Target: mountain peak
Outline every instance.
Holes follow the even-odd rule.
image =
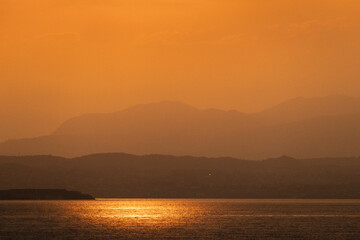
[[[151,111],[152,113],[161,111],[162,112],[195,112],[199,111],[198,109],[190,105],[181,102],[173,101],[159,101],[161,102],[156,102],[145,104],[141,104],[135,105],[126,109],[120,112],[144,112]]]
[[[296,104],[306,104],[304,103],[313,104],[321,104],[319,103],[330,105],[333,103],[337,103],[350,102],[348,103],[359,101],[359,99],[354,97],[349,96],[340,94],[333,94],[335,95],[330,95],[318,97],[314,97],[310,98],[299,96],[300,97],[293,98],[280,104],[274,107]]]
[[[264,160],[263,163],[275,165],[288,166],[300,165],[300,161],[294,158],[284,155],[278,158],[272,158]]]
[[[349,114],[360,113],[360,99],[351,97],[344,95],[330,95],[330,96],[311,98],[298,97],[289,100],[273,107],[265,110],[254,115],[258,118],[265,122],[271,123],[294,122],[312,119],[325,116],[345,115]]]

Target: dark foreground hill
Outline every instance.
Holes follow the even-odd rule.
[[[0,190],[0,200],[95,200],[91,195],[81,193],[77,191],[70,191],[63,189],[11,189],[7,190]]]
[[[124,154],[96,154],[71,159],[51,156],[0,157],[0,189],[23,188],[61,188],[74,189],[91,194],[96,197],[108,197],[177,198],[360,198],[360,158],[296,159],[285,157],[270,159],[262,161],[249,161],[232,158],[211,158],[184,156],[180,157],[161,155],[151,155],[139,156]]]

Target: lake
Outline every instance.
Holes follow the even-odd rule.
[[[0,239],[144,239],[255,239],[259,238],[270,239],[360,239],[360,200],[268,200],[186,199],[98,199],[94,201],[0,201]]]

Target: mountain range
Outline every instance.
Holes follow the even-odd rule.
[[[134,155],[118,153],[96,154],[72,158],[67,158],[51,156],[0,156],[0,189],[25,189],[29,188],[46,189],[50,188],[76,190],[88,193],[96,197],[125,198],[264,198],[349,198],[356,199],[360,198],[360,158],[330,158],[308,159],[295,159],[287,156],[259,161],[244,160],[233,158],[214,158],[183,156],[157,155]]]
[[[115,113],[84,115],[67,120],[55,131],[49,135],[33,138],[9,140],[0,144],[0,155],[39,155],[48,154],[71,157],[94,153],[115,152],[125,152],[133,154],[162,154],[204,156],[211,157],[227,156],[251,159],[261,159],[285,155],[301,158],[328,157],[347,157],[360,155],[360,99],[341,95],[316,98],[296,98],[257,113],[247,114],[233,110],[229,111],[214,109],[201,110],[186,104],[175,102],[165,102],[137,105]]]

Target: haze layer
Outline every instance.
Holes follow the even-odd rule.
[[[68,118],[90,112],[114,112],[135,104],[169,100],[185,102],[202,109],[212,107],[223,109],[236,109],[246,112],[255,112],[297,96],[313,97],[339,93],[354,96],[360,96],[359,70],[360,43],[360,2],[353,0],[265,0],[152,0],[88,0],[34,0],[1,0],[0,8],[0,140],[23,137],[30,137],[48,134]]]

